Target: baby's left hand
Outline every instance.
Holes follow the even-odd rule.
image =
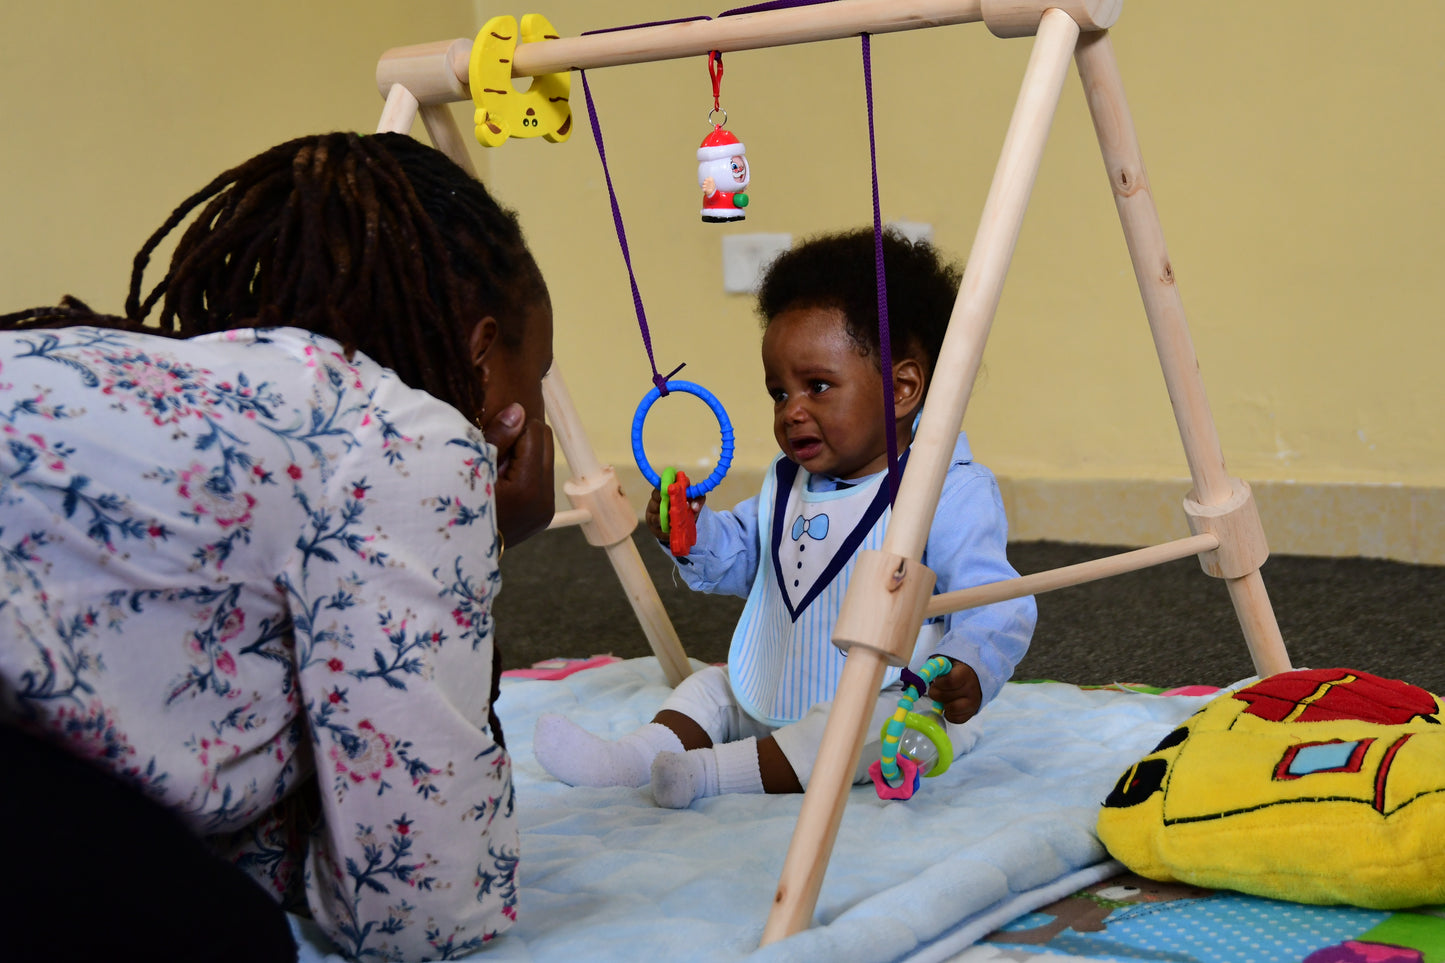
[[[943,706],[944,716],[948,722],[959,724],[967,722],[981,709],[981,686],[975,671],[964,662],[954,661],[950,673],[933,680],[927,694]]]

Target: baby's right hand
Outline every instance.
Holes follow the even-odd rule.
[[[661,494],[660,489],[654,488],[645,512],[645,521],[649,530],[658,541],[664,544],[668,544],[669,538],[667,534],[662,531],[660,518],[661,500]]]
[[[660,489],[654,488],[644,515],[644,519],[649,530],[656,539],[665,546],[670,546],[670,538],[668,534],[663,532],[661,525],[661,494]],[[706,501],[706,494],[690,501],[689,506],[695,514],[700,512]]]

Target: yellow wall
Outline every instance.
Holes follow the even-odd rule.
[[[475,16],[471,0],[437,0],[408,4],[371,0],[251,0],[243,4],[147,0],[133,4],[90,0],[50,0],[0,5],[0,78],[6,91],[0,142],[0,215],[6,228],[0,241],[0,310],[49,303],[70,292],[100,309],[120,311],[129,280],[131,256],[180,201],[221,171],[284,139],[330,129],[374,130],[382,104],[374,79],[378,57],[390,47],[471,33]]]
[[[1391,5],[1391,31],[1360,23],[1353,4],[1304,2],[1130,2],[1112,33],[1231,471],[1249,479],[1445,484],[1445,378],[1440,377],[1445,276],[1438,237],[1445,218],[1444,135],[1438,122],[1445,81],[1437,40],[1445,26],[1445,7],[1431,0]],[[738,426],[740,462],[753,464],[773,454],[749,300],[721,294],[720,237],[732,231],[807,233],[869,222],[871,203],[859,43],[848,41],[726,55],[723,103],[755,169],[745,227],[697,224],[694,153],[711,93],[702,59],[598,70],[591,79],[660,365],[688,361],[686,373],[720,393]],[[1009,477],[1178,478],[1187,474],[1081,91],[1070,78],[966,421],[980,458]],[[968,252],[1031,41],[997,40],[973,24],[873,39],[883,217],[932,223],[937,243],[962,258]],[[630,405],[649,385],[596,152],[584,127],[562,148],[534,141],[505,147],[492,159],[495,186],[524,211],[532,238],[554,283],[560,331],[577,331],[559,346],[558,357],[576,394],[600,399],[584,412],[605,455],[624,460]],[[553,1],[548,16],[562,33],[679,15],[676,3]],[[701,413],[693,437],[659,438],[656,459],[697,460],[712,429]]]
[[[1440,377],[1445,276],[1436,239],[1445,220],[1444,136],[1438,122],[1445,72],[1436,41],[1445,27],[1445,6],[1429,0],[1391,4],[1389,29],[1362,21],[1349,3],[1129,0],[1113,37],[1230,471],[1252,482],[1275,551],[1375,555],[1445,564],[1445,380]],[[1186,468],[1080,88],[1069,78],[966,421],[977,455],[1001,476],[1014,536],[1135,544],[1186,534],[1179,500],[1188,488]],[[694,151],[705,129],[710,90],[703,59],[594,70],[592,82],[661,368],[687,361],[686,374],[717,391],[737,424],[740,495],[774,451],[759,371],[756,324],[747,297],[721,294],[720,237],[734,231],[808,233],[867,223],[872,215],[859,42],[851,40],[726,55],[723,100],[755,171],[745,226],[697,224]],[[971,244],[1031,41],[995,39],[975,24],[874,38],[873,58],[883,217],[933,224],[937,243],[962,258]],[[649,378],[595,151],[584,126],[563,148],[531,141],[494,152],[493,185],[522,210],[545,269],[557,280],[558,357],[600,451],[628,480],[628,423]],[[705,411],[680,405],[677,420],[649,422],[648,450],[654,464],[710,465],[713,427]],[[562,34],[680,15],[677,4],[648,0],[606,4],[560,0],[547,13]]]
[[[1433,0],[1396,0],[1386,29],[1344,2],[1130,0],[1113,36],[1231,473],[1271,490],[1342,492],[1408,491],[1413,506],[1390,522],[1415,532],[1425,516],[1445,535],[1445,379],[1440,378],[1445,271],[1439,266],[1445,195],[1441,177],[1444,7]],[[119,308],[131,253],[174,204],[212,173],[282,138],[329,127],[372,129],[381,103],[371,81],[378,53],[391,46],[471,35],[485,14],[529,11],[473,2],[252,2],[243,8],[171,1],[126,5],[71,2],[7,5],[0,15],[0,73],[8,89],[0,200],[6,223],[0,282],[8,306],[44,302],[70,291],[104,308]],[[715,390],[738,430],[738,478],[757,472],[775,453],[749,298],[721,292],[721,237],[741,231],[807,233],[868,223],[872,213],[859,45],[857,40],[728,54],[722,101],[755,169],[744,226],[699,224],[694,155],[712,98],[702,58],[593,71],[592,82],[659,362]],[[979,454],[1028,505],[1014,529],[1034,537],[1101,537],[1065,523],[1073,508],[1037,495],[1106,482],[1125,512],[1131,486],[1163,486],[1174,526],[1186,471],[1082,96],[1069,79],[965,425]],[[628,426],[650,379],[579,83],[573,75],[577,131],[565,145],[515,141],[485,157],[484,174],[502,199],[518,209],[554,292],[560,364],[602,460],[631,465]],[[970,246],[1031,41],[995,39],[979,24],[875,37],[872,47],[884,219],[932,223],[938,244],[962,259]],[[653,461],[707,469],[716,443],[711,416],[690,402],[656,408],[646,440]],[[659,0],[553,0],[539,8],[563,34],[706,11]],[[1311,505],[1291,525],[1334,527],[1338,510]],[[1424,555],[1367,545],[1366,554]]]

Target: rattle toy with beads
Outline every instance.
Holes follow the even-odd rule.
[[[580,72],[593,134],[607,187],[619,244],[629,278],[639,329],[652,371],[653,386],[638,405],[632,425],[632,445],[637,466],[648,483],[662,492],[660,519],[662,530],[669,535],[669,547],[675,556],[685,556],[696,541],[695,514],[691,511],[690,502],[712,490],[724,477],[730,466],[734,448],[733,430],[725,410],[713,394],[695,383],[672,378],[685,365],[680,365],[667,375],[659,373],[655,360],[643,302],[633,268],[621,211],[611,177],[597,112],[584,70]],[[642,436],[647,413],[658,399],[675,391],[690,394],[703,400],[717,417],[721,431],[721,452],[713,472],[700,484],[690,485],[685,473],[670,469],[666,481],[652,467],[645,454]],[[720,79],[720,55],[717,55],[719,75],[714,84]]]
[[[713,472],[700,484],[691,485],[685,472],[669,467],[661,476],[648,461],[643,445],[643,430],[648,411],[663,394],[662,385],[651,388],[639,404],[632,424],[632,447],[638,468],[647,481],[661,492],[660,520],[662,530],[669,535],[669,548],[675,556],[686,556],[696,540],[696,513],[691,510],[690,503],[713,489],[726,474],[730,466],[735,446],[733,428],[725,410],[713,394],[699,385],[685,380],[669,380],[664,383],[668,393],[677,392],[694,395],[706,403],[718,420],[721,438],[721,452]]]
[[[934,656],[916,674],[905,668],[902,678],[906,686],[897,709],[883,727],[881,757],[868,768],[879,798],[908,800],[918,790],[922,778],[939,776],[948,769],[953,759],[953,746],[947,734],[941,707],[930,698],[928,708],[918,712],[913,711],[914,703],[933,680],[952,671],[952,662],[944,656]]]
[[[691,510],[685,493],[690,483],[686,472],[670,467],[662,472],[661,479],[660,526],[663,533],[669,535],[669,548],[675,557],[686,556],[696,541],[696,513]]]

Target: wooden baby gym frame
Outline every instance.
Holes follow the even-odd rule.
[[[767,945],[809,926],[885,667],[907,663],[923,618],[1059,588],[1196,555],[1206,573],[1225,581],[1256,671],[1263,677],[1291,667],[1259,569],[1268,552],[1250,487],[1228,475],[1108,33],[1121,12],[1122,0],[836,0],[832,2],[527,43],[516,48],[512,73],[518,77],[955,24],[983,22],[998,38],[1036,37],[965,270],[922,419],[881,550],[860,553],[833,638],[849,654],[761,940]],[[1091,562],[935,596],[933,573],[919,563],[956,437],[975,379],[1071,58],[1077,64],[1194,486],[1182,503],[1192,536]],[[637,521],[610,468],[599,464],[556,367],[545,380],[547,413],[573,474],[564,489],[574,508],[559,512],[553,525],[580,524],[590,543],[605,547],[671,685],[676,685],[691,668],[630,537]],[[462,39],[389,50],[378,64],[377,81],[386,103],[378,130],[409,131],[418,111],[434,144],[471,170],[465,143],[445,104],[470,97],[466,82],[471,41]]]

